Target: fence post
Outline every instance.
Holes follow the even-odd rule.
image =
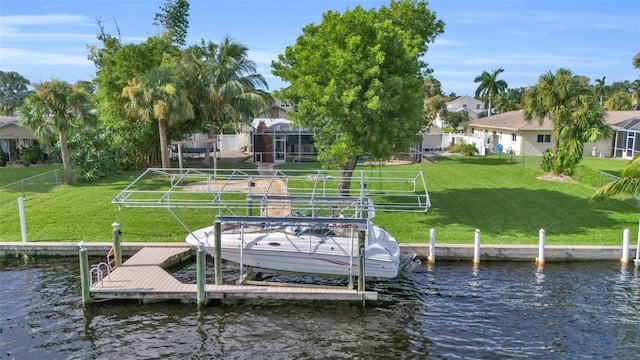
[[[25,198],[23,197],[19,197],[18,200],[19,211],[21,230],[22,242],[26,242],[28,241],[26,225],[26,220],[24,206],[24,202]]]

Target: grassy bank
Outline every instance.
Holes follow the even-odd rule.
[[[431,197],[432,207],[427,213],[378,213],[375,222],[386,228],[401,242],[425,242],[429,240],[429,229],[435,228],[437,241],[441,243],[473,243],[475,228],[481,229],[483,244],[537,244],[539,228],[545,228],[548,244],[617,245],[621,243],[623,229],[627,228],[637,231],[639,210],[623,202],[615,200],[593,203],[588,200],[594,190],[581,184],[549,181],[536,179],[541,172],[496,158],[482,158],[453,157],[439,158],[437,162],[393,167],[398,170],[423,171]],[[26,202],[27,224],[30,241],[111,241],[111,223],[121,223],[123,241],[183,241],[187,232],[166,209],[119,209],[110,201],[141,172],[131,172],[86,185],[63,186],[33,197]],[[0,241],[20,241],[19,217],[16,199],[0,206]],[[212,224],[215,214],[211,210],[182,209],[175,212],[191,229]],[[287,168],[302,168],[316,165],[310,164],[287,164]],[[223,167],[231,168],[239,165],[233,163],[220,163]],[[0,183],[6,172],[18,169],[1,169]],[[16,195],[1,191],[1,197]]]

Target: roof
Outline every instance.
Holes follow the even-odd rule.
[[[8,126],[13,124],[18,125],[19,121],[19,118],[14,116],[0,116],[0,127]]]
[[[474,120],[467,125],[479,128],[484,128],[501,129],[515,131],[540,130],[546,130],[550,131],[554,129],[553,124],[547,117],[541,124],[536,118],[529,122],[525,121],[523,109],[499,114]],[[638,126],[637,123],[630,125],[632,123],[631,119],[636,118],[640,118],[640,111],[606,111],[605,121],[615,129],[629,129],[623,126]],[[621,125],[623,123],[626,125]]]

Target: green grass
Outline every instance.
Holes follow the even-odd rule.
[[[400,242],[429,242],[429,229],[435,228],[437,243],[473,243],[475,228],[480,229],[482,242],[486,244],[537,244],[539,229],[545,228],[548,244],[571,244],[620,245],[624,227],[637,232],[639,210],[623,202],[615,200],[594,203],[589,200],[595,189],[580,184],[545,181],[536,178],[542,172],[514,163],[506,162],[502,159],[474,157],[440,158],[434,163],[394,166],[392,170],[423,171],[433,206],[427,213],[378,213],[374,221],[388,229]],[[111,223],[121,223],[123,241],[183,242],[187,232],[166,209],[119,208],[110,201],[141,172],[129,172],[124,174],[103,179],[97,183],[60,187],[30,199],[25,203],[29,241],[111,241]],[[0,204],[0,241],[21,241],[17,201],[13,200],[6,204]],[[192,229],[211,224],[215,216],[214,210],[178,209],[175,213]],[[287,164],[277,169],[292,169],[319,168],[317,164]],[[250,166],[244,163],[218,163],[223,167]],[[7,172],[19,169],[0,169],[3,180]],[[617,165],[602,164],[610,169]],[[611,159],[597,159],[617,162]]]

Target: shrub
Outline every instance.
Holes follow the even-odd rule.
[[[479,153],[479,151],[475,145],[471,144],[460,143],[450,147],[448,151],[454,153],[460,153],[466,156],[473,156]]]

